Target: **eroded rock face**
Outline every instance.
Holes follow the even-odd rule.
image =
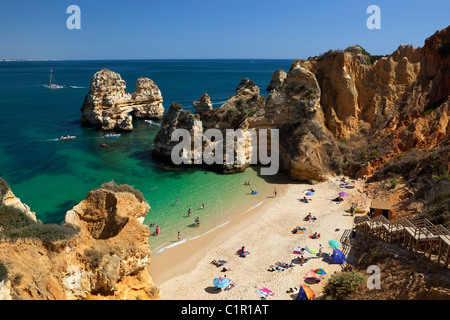
[[[211,99],[210,101],[210,96],[206,93],[204,93],[198,100],[193,102],[193,106],[195,109],[197,111],[195,112],[200,114],[208,111],[213,109]]]
[[[339,148],[339,141],[357,139],[364,144],[380,142],[384,146],[383,139],[389,140],[393,151],[381,159],[376,159],[364,169],[364,176],[376,171],[384,162],[412,148],[429,148],[444,141],[449,132],[448,112],[450,85],[450,61],[449,57],[450,27],[437,32],[425,41],[424,47],[401,46],[391,55],[383,57],[372,57],[359,46],[353,46],[343,50],[330,51],[321,56],[293,62],[288,73],[276,70],[272,76],[267,98],[260,96],[259,88],[246,77],[236,86],[236,94],[218,108],[198,113],[204,130],[211,128],[219,129],[223,133],[228,129],[256,130],[267,129],[280,129],[279,147],[281,168],[289,173],[292,178],[297,180],[324,181],[329,174],[341,174],[344,168],[351,175],[361,177],[363,173],[352,167]],[[184,125],[173,115],[166,119],[166,129],[162,129],[154,143],[169,145],[161,142],[170,139],[168,133]],[[246,165],[235,165],[220,168],[225,172],[245,171]],[[156,149],[154,153],[170,153],[171,147]],[[251,147],[247,142],[245,147],[247,156]],[[203,148],[212,142],[205,140]]]
[[[21,281],[8,281],[8,287],[0,282],[0,294],[7,298],[30,300],[80,300],[160,299],[160,294],[147,271],[151,254],[148,243],[150,229],[142,223],[150,207],[147,202],[138,199],[133,192],[112,190],[108,188],[100,188],[89,192],[87,198],[66,213],[65,222],[73,225],[80,230],[72,239],[56,241],[46,241],[27,239],[20,239],[13,242],[0,240],[0,260],[7,267],[10,279],[14,279],[16,275],[21,275]]]
[[[319,107],[320,89],[313,73],[299,66],[294,66],[287,75],[282,85],[272,90],[267,98],[260,96],[260,91],[253,81],[245,78],[236,86],[236,94],[228,99],[221,107],[196,115],[197,122],[201,122],[201,130],[218,129],[225,138],[227,129],[240,130],[245,134],[254,129],[257,135],[260,129],[269,130],[267,150],[273,147],[279,148],[281,164],[280,170],[287,171],[293,179],[321,181],[325,179],[330,170],[329,155],[339,156],[338,150],[333,143],[332,136],[323,124],[323,115]],[[171,108],[163,119],[162,127],[155,140],[155,155],[170,164],[170,155],[173,148],[178,142],[170,142],[171,133],[180,127],[193,131],[194,115],[189,111],[184,111],[178,104],[177,108]],[[256,151],[250,139],[235,144],[234,150],[236,155],[240,147],[244,149],[245,163],[238,163],[237,157],[233,164],[226,164],[225,157],[221,165],[207,166],[225,173],[243,172],[250,164],[251,154]],[[272,146],[270,142],[271,129],[280,129],[279,144]],[[202,151],[217,141],[205,139],[202,146]],[[191,159],[194,164],[194,153]],[[223,155],[226,151],[224,146]]]
[[[83,125],[100,127],[104,130],[129,131],[133,130],[132,121],[133,117],[137,118],[154,119],[161,119],[164,112],[161,92],[156,84],[150,79],[141,77],[137,80],[136,89],[132,94],[125,92],[126,84],[119,74],[107,69],[103,69],[95,74],[92,79],[89,93],[86,97],[81,110],[81,122]]]
[[[3,205],[15,208],[19,210],[24,213],[27,217],[34,221],[37,221],[35,213],[31,211],[29,206],[23,203],[20,199],[21,198],[16,197],[4,179],[0,178],[0,205]]]
[[[274,89],[278,89],[283,83],[286,78],[287,74],[283,69],[277,69],[272,75],[272,77],[270,82],[266,89],[268,91],[270,91]]]

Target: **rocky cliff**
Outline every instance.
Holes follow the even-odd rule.
[[[224,132],[226,128],[247,130],[252,129],[279,129],[280,137],[279,149],[281,168],[296,180],[322,181],[330,174],[346,174],[358,177],[371,177],[382,165],[411,149],[428,149],[441,146],[447,141],[450,130],[449,120],[450,64],[450,26],[425,40],[424,47],[401,46],[392,54],[385,56],[372,56],[358,45],[342,50],[332,50],[318,57],[294,61],[287,73],[276,69],[267,88],[270,92],[267,97],[260,96],[259,88],[251,81],[245,78],[236,88],[236,94],[217,109],[203,108],[196,115],[202,123],[203,129],[216,128]],[[170,154],[173,144],[166,143],[170,140],[169,132],[182,127],[183,122],[177,122],[176,115],[172,114],[165,118],[166,128],[162,128],[155,140],[155,155]],[[223,172],[242,171],[247,166],[236,165],[220,167]],[[204,141],[204,148],[212,142]]]
[[[164,108],[162,104],[163,99],[160,91],[157,85],[150,79],[142,77],[137,80],[136,85],[136,89],[132,94],[125,92],[126,84],[119,74],[107,69],[103,69],[95,74],[91,80],[90,89],[81,109],[81,124],[88,126],[95,126],[105,130],[130,131],[133,129],[132,122],[132,118],[151,119],[161,119],[164,112]]]
[[[140,193],[125,185],[118,186],[113,183],[107,183],[89,193],[86,199],[67,212],[64,225],[51,228],[38,222],[34,224],[24,223],[17,225],[17,221],[25,221],[18,218],[18,211],[5,208],[6,204],[1,203],[0,236],[0,257],[0,262],[8,272],[0,281],[0,299],[49,300],[77,300],[160,299],[159,291],[155,286],[146,268],[150,262],[150,251],[148,243],[149,229],[142,222],[150,208]],[[64,227],[76,232],[60,234],[56,239],[50,235]],[[36,232],[25,235],[21,232],[26,227]],[[14,222],[15,231],[9,232]],[[40,232],[35,231],[46,228]]]

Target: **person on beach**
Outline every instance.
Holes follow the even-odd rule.
[[[319,244],[319,250],[318,251],[319,257],[322,257],[322,250],[323,248],[321,244]]]
[[[200,219],[198,216],[196,219],[196,226],[199,227],[200,223]]]
[[[275,187],[274,192],[275,198],[277,195],[277,189]]]
[[[192,212],[191,209],[188,209],[188,217],[190,217]]]
[[[304,221],[308,221],[312,218],[312,214],[310,212],[304,219]]]
[[[160,227],[158,225],[156,228],[156,235],[157,237],[160,231]]]
[[[181,235],[179,231],[178,232],[178,235],[177,236],[179,242],[181,238]]]
[[[201,208],[204,209],[205,208],[205,204],[203,203],[202,202]]]

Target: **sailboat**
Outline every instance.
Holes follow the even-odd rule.
[[[65,85],[52,84],[52,74],[53,70],[50,70],[50,80],[49,85],[43,85],[47,88],[52,89],[61,89],[65,87]]]

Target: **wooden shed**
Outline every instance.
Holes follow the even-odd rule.
[[[392,218],[391,215],[393,204],[392,202],[384,200],[373,199],[371,203],[370,210],[370,212],[371,216],[375,217],[381,215],[382,215],[387,219]]]

